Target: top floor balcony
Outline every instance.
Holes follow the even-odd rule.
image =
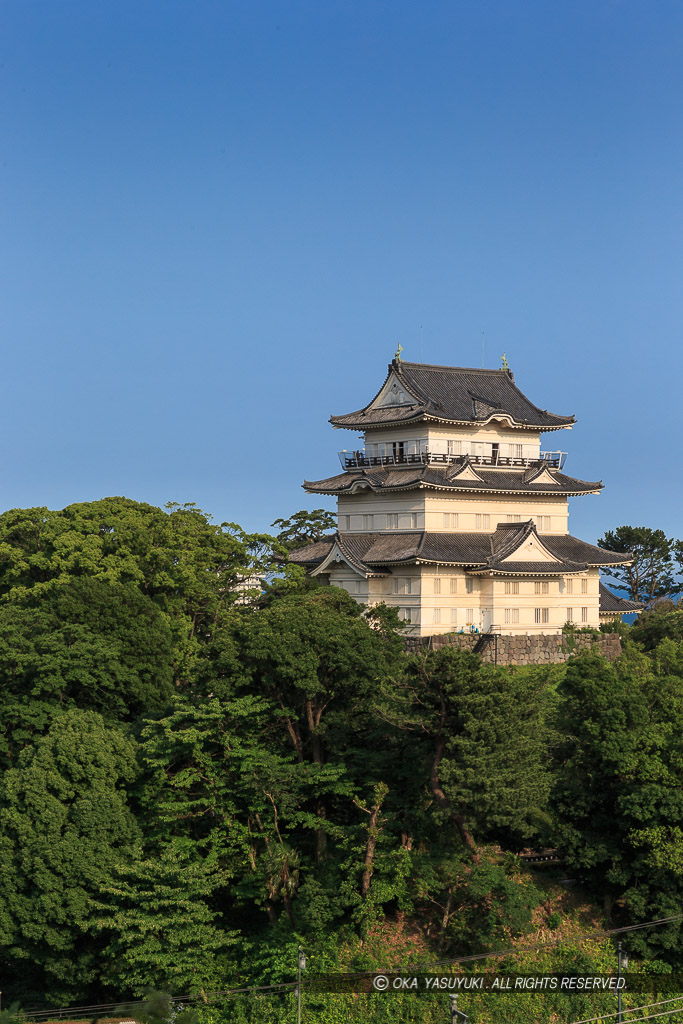
[[[529,468],[543,465],[549,468],[562,469],[567,456],[567,452],[557,451],[540,452],[540,457],[536,458],[501,456],[495,445],[491,455],[473,454],[468,455],[432,452],[427,450],[407,452],[400,442],[393,445],[393,452],[380,455],[369,455],[363,450],[352,451],[344,450],[338,453],[341,465],[344,470],[354,470],[360,468],[417,465],[432,465],[441,466],[461,463],[466,457],[474,465],[491,468]]]

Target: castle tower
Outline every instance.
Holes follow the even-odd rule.
[[[292,560],[347,591],[360,603],[395,605],[416,636],[472,629],[505,633],[559,633],[566,622],[597,628],[600,620],[599,567],[630,560],[574,538],[568,532],[568,497],[599,493],[603,484],[572,478],[563,472],[565,452],[541,450],[541,435],[572,428],[575,417],[554,415],[533,405],[517,387],[510,369],[484,370],[416,364],[394,359],[378,394],[362,410],[329,418],[334,427],[363,434],[364,448],[339,452],[342,472],[323,480],[303,483],[307,492],[338,497],[338,533],[291,554]]]

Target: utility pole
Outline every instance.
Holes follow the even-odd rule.
[[[301,985],[301,975],[306,967],[306,957],[301,945],[299,945],[297,952],[297,986],[296,990],[297,994],[297,1024],[301,1024],[301,1000],[302,996]]]
[[[468,1024],[468,1018],[466,1014],[458,1010],[457,1006],[458,1004],[458,994],[450,995],[450,1024],[460,1024],[460,1022],[464,1022],[464,1024]]]
[[[621,978],[622,972],[622,967],[627,968],[629,963],[627,954],[622,953],[622,944],[620,940],[617,947],[618,955],[618,983]],[[618,1024],[622,1024],[622,999],[621,988],[618,986],[618,1009],[617,1020]]]

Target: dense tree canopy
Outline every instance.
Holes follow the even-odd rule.
[[[0,784],[0,917],[0,939],[12,970],[20,980],[20,994],[29,995],[42,991],[55,1002],[71,998],[101,976],[97,949],[90,937],[93,901],[117,865],[133,857],[141,831],[129,806],[125,788],[135,777],[135,746],[117,728],[106,725],[96,712],[73,709],[56,718],[46,734],[20,753],[17,765],[4,771]]]
[[[346,592],[310,581],[286,561],[286,550],[333,526],[320,510],[277,521],[280,540],[215,523],[193,506],[170,506],[166,511],[120,497],[62,509],[13,510],[0,517],[0,954],[5,999],[19,998],[26,1007],[133,998],[150,985],[180,993],[291,980],[298,943],[314,948],[321,968],[362,970],[372,963],[373,947],[400,961],[408,933],[427,959],[508,946],[528,930],[556,928],[567,894],[521,867],[519,850],[555,846],[594,904],[592,915],[613,926],[677,914],[683,897],[683,609],[659,595],[675,581],[677,547],[656,531],[613,531],[602,546],[641,544],[633,594],[653,605],[633,627],[622,627],[623,654],[611,664],[593,652],[572,658],[566,666],[487,666],[474,654],[449,648],[407,656],[395,609],[361,607]],[[649,971],[675,967],[683,950],[679,923],[635,934],[625,941]],[[285,1020],[290,1004],[250,1001],[233,1018],[244,1023]],[[581,951],[575,962],[607,970],[612,953],[594,961]],[[562,1006],[559,1019],[578,1019],[592,1014]]]

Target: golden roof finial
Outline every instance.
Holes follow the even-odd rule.
[[[504,352],[501,358],[501,369],[505,370],[509,370],[509,365]]]
[[[403,347],[399,342],[394,358],[399,361],[402,361],[401,356],[401,352],[403,351]]]

